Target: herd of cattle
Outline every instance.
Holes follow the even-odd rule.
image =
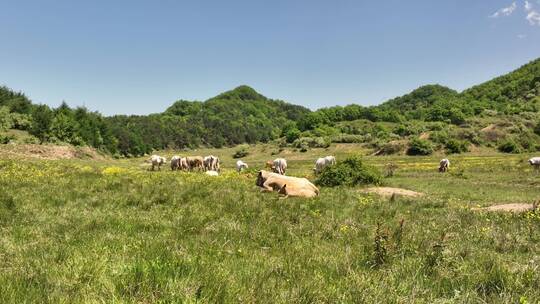
[[[262,191],[276,191],[285,197],[291,196],[310,197],[314,197],[319,195],[319,189],[307,179],[288,176],[285,176],[287,168],[287,161],[283,158],[266,161],[265,168],[272,171],[260,170],[257,178],[256,185],[262,188]],[[214,176],[218,176],[220,171],[220,161],[219,157],[211,155],[205,157],[199,156],[185,157],[173,156],[170,162],[171,170],[176,171],[180,170],[185,171],[204,171],[207,175]],[[336,164],[336,158],[333,156],[327,156],[316,160],[313,170],[317,174],[321,173],[323,169]],[[160,170],[162,165],[167,162],[166,158],[158,155],[152,155],[150,159],[152,171],[156,169]],[[439,161],[439,172],[448,172],[450,165],[450,160],[446,158]],[[528,160],[530,165],[535,167],[536,171],[540,169],[540,157],[534,157]],[[236,170],[239,172],[249,168],[248,164],[241,160],[236,161]]]

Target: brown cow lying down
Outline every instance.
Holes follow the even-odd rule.
[[[287,196],[297,197],[305,197],[310,198],[318,196],[320,192],[318,188],[305,178],[299,178],[281,175],[263,170],[259,172],[256,185],[263,188],[261,191],[266,191],[270,192],[277,190],[280,195],[284,195],[286,199]]]

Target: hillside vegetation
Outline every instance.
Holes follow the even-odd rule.
[[[311,111],[303,107],[265,97],[248,86],[241,86],[202,102],[179,100],[161,113],[143,116],[121,115],[106,117],[83,108],[72,109],[65,103],[54,110],[45,105],[34,105],[24,94],[14,92],[5,87],[0,88],[0,142],[18,141],[2,131],[10,129],[26,130],[34,137],[24,138],[25,142],[37,142],[68,143],[74,145],[88,145],[115,155],[134,156],[143,155],[157,149],[171,148],[176,149],[231,146],[244,143],[273,142],[279,147],[290,146],[303,151],[316,147],[326,147],[333,142],[352,143],[361,143],[379,154],[405,153],[420,140],[428,141],[435,151],[440,150],[450,153],[460,153],[479,146],[486,146],[508,152],[536,151],[540,149],[540,58],[508,74],[471,88],[460,93],[440,85],[429,85],[423,86],[406,95],[389,100],[377,106],[365,107],[359,105],[337,106]]]

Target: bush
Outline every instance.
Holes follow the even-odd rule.
[[[378,152],[377,155],[391,155],[399,153],[404,150],[405,147],[403,143],[399,142],[390,142],[383,145]]]
[[[443,144],[441,145],[447,144],[447,143],[449,140],[449,136],[447,132],[445,131],[435,131],[430,134],[430,141],[431,139],[434,143]]]
[[[4,134],[0,134],[0,144],[8,144],[16,138],[12,135]]]
[[[511,140],[507,140],[498,145],[498,149],[500,152],[507,153],[520,153],[521,151],[521,149],[518,144]]]
[[[286,140],[288,143],[292,143],[300,137],[301,133],[301,131],[296,128],[290,128],[285,134]]]
[[[432,145],[429,141],[417,138],[415,138],[411,140],[410,145],[407,151],[408,156],[409,155],[429,155],[433,153],[433,149]]]
[[[336,136],[335,135],[332,139],[332,142],[337,143],[363,143],[365,140],[364,136],[360,135],[346,134],[340,134]]]
[[[237,159],[238,158],[242,158],[248,155],[249,155],[249,153],[245,147],[242,147],[233,154],[233,158]]]
[[[455,154],[463,153],[469,151],[469,143],[466,141],[462,141],[454,139],[451,139],[446,143],[445,147],[448,153]]]
[[[377,185],[381,184],[383,178],[380,172],[375,168],[365,164],[360,157],[351,157],[333,166],[329,166],[323,169],[316,182],[317,185],[330,187],[341,186],[339,185],[353,186],[367,184],[372,184]]]

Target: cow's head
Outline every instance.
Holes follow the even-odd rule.
[[[257,186],[262,187],[268,178],[268,177],[271,173],[267,171],[263,170],[259,171],[256,183]]]
[[[258,176],[256,181],[256,185],[260,187],[263,187],[263,185],[266,179],[265,179],[262,171],[259,171]]]

